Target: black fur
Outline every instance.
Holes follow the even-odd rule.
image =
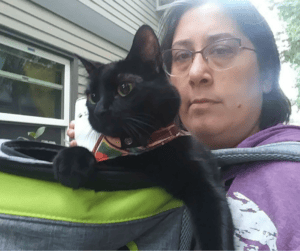
[[[158,41],[152,29],[144,24],[136,33],[132,47],[126,59],[106,65],[89,61],[79,57],[89,73],[91,82],[86,92],[88,98],[87,105],[89,112],[89,120],[93,128],[107,136],[118,137],[122,139],[130,137],[140,145],[146,145],[151,134],[160,128],[168,125],[173,121],[178,112],[180,104],[180,97],[175,87],[170,84],[162,68],[161,56]],[[119,165],[143,172],[159,185],[164,188],[175,197],[184,201],[190,211],[195,230],[197,242],[203,250],[233,250],[233,226],[230,212],[220,178],[218,168],[209,151],[194,139],[188,136],[184,136],[176,139],[165,145],[148,152],[143,153],[137,156],[125,156],[104,162],[109,165]],[[93,155],[81,146],[63,150],[57,155],[54,161],[54,169],[58,180],[65,185],[74,188],[83,187],[92,180],[96,169],[102,163],[97,163]],[[123,97],[117,92],[119,85],[132,83],[132,91]],[[123,86],[128,92],[128,86]]]

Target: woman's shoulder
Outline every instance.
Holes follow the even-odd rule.
[[[228,202],[232,212],[236,229],[235,233],[239,247],[239,249],[251,243],[258,246],[258,250],[265,250],[266,245],[274,247],[269,250],[293,250],[300,246],[300,232],[297,230],[300,223],[300,214],[298,213],[300,205],[300,162],[282,161],[263,161],[258,163],[244,164],[243,167],[244,171],[237,175],[231,185],[227,194]]]
[[[241,170],[235,174],[242,183],[249,187],[255,188],[258,187],[266,187],[266,186],[274,188],[279,186],[282,191],[285,187],[289,189],[291,188],[291,182],[294,182],[298,181],[296,185],[300,187],[300,160],[296,161],[284,160],[275,160],[271,161],[259,161],[251,162],[240,165],[235,168]]]
[[[285,141],[283,142],[277,142],[251,147],[233,150],[232,155],[233,157],[238,156],[240,162],[232,165],[232,168],[228,170],[227,177],[223,177],[227,180],[229,176],[234,177],[234,182],[230,188],[241,187],[246,191],[254,193],[260,190],[265,192],[269,192],[281,194],[285,192],[288,192],[292,189],[300,190],[300,142],[296,141]]]
[[[237,147],[240,148],[250,147],[254,147],[273,143],[284,142],[295,142],[300,141],[300,126],[293,125],[289,125],[277,124],[277,125],[267,128],[258,132],[242,141]]]
[[[272,127],[258,132],[242,142],[237,148],[229,149],[223,149],[217,152],[219,160],[225,159],[225,163],[234,167],[228,170],[229,175],[224,175],[233,177],[237,176],[246,177],[252,179],[255,175],[259,179],[264,178],[266,182],[271,172],[273,177],[284,175],[296,175],[300,174],[300,126],[295,126],[278,124],[278,125]],[[230,162],[227,161],[228,158]]]
[[[255,246],[257,250],[296,250],[300,245],[300,232],[297,230],[300,223],[300,215],[298,212],[300,205],[300,127],[296,126],[282,125],[278,125],[261,131],[242,142],[235,151],[242,153],[240,156],[247,156],[251,161],[246,162],[235,165],[227,175],[227,177],[234,177],[227,194],[228,202],[232,212],[235,228],[236,249],[244,249]]]

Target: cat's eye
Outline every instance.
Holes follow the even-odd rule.
[[[92,105],[96,104],[96,94],[94,93],[92,93],[88,95],[88,99],[89,101]]]
[[[133,88],[133,84],[131,83],[123,83],[119,85],[117,89],[118,93],[121,97],[125,97],[126,96],[131,92]]]

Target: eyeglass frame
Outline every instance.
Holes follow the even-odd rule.
[[[173,50],[184,51],[188,51],[192,53],[192,62],[193,62],[195,55],[195,54],[199,53],[201,54],[203,59],[208,63],[208,58],[206,57],[204,57],[203,52],[208,47],[215,43],[222,42],[220,41],[234,40],[238,41],[239,45],[239,49],[244,49],[254,51],[256,54],[256,50],[252,48],[241,46],[241,39],[239,38],[224,38],[226,39],[221,39],[207,45],[199,51],[196,51],[194,52],[187,49],[169,49],[162,52],[162,57],[163,59],[163,54],[169,51],[175,51]],[[173,75],[169,73],[165,70],[165,67],[163,67],[167,75],[172,76],[179,76],[177,75]],[[222,70],[225,70],[230,69],[231,67],[227,68]],[[163,65],[165,65],[164,63],[163,61]]]

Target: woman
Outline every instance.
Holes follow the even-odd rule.
[[[290,103],[281,90],[278,83],[280,63],[277,49],[273,35],[266,21],[248,1],[179,1],[166,15],[163,22],[164,26],[162,32],[162,50],[166,51],[164,55],[164,62],[172,82],[178,89],[181,95],[182,103],[180,110],[180,119],[185,128],[194,134],[199,140],[212,149],[253,147],[273,143],[285,141],[300,141],[300,131],[298,127],[283,125],[279,123],[288,122],[290,114]],[[300,222],[300,217],[295,215],[300,205],[298,193],[299,189],[300,164],[292,162],[279,162],[254,163],[234,167],[224,174],[224,179],[228,186],[228,201],[231,207],[236,229],[235,234],[236,249],[251,249],[290,250],[300,248],[300,234],[297,226]],[[241,40],[241,48],[237,50],[233,40],[237,38]],[[193,55],[183,50],[188,50],[193,52],[203,51]],[[170,52],[174,56],[170,67]]]
[[[288,121],[291,111],[289,102],[280,89],[278,82],[280,67],[279,56],[273,35],[266,21],[248,1],[221,1],[184,0],[175,2],[165,14],[161,31],[161,44],[165,69],[171,81],[179,90],[182,100],[179,116],[182,126],[196,136],[200,141],[211,149],[237,148],[254,147],[271,143],[300,140],[300,131],[298,127],[281,124]],[[300,163],[271,161],[269,162],[258,162],[232,167],[224,173],[224,181],[227,186],[228,201],[232,211],[235,227],[235,249],[278,250],[291,250],[300,248],[300,233],[299,229],[300,217],[297,213],[300,206],[299,193]],[[74,137],[74,126],[72,122],[67,135]],[[75,141],[70,145],[76,145]]]

